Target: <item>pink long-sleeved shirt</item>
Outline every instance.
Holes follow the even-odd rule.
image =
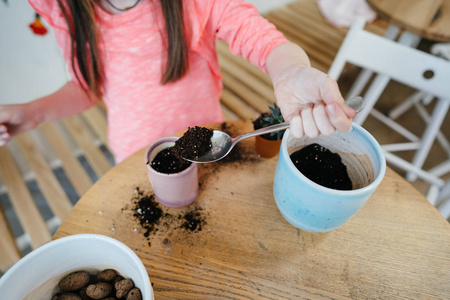
[[[104,99],[108,116],[108,134],[109,146],[113,153],[117,163],[156,140],[192,126],[224,121],[219,102],[222,84],[214,40],[225,40],[233,53],[242,56],[264,70],[267,56],[277,46],[287,40],[271,23],[261,17],[255,7],[241,0],[183,0],[183,8],[186,36],[189,52],[189,69],[186,75],[176,82],[161,86],[160,82],[166,58],[165,25],[159,0],[145,0],[133,9],[119,15],[112,15],[96,7],[96,17],[102,36],[100,48],[104,58],[103,62],[106,76]],[[56,0],[28,0],[34,9],[53,27],[57,41],[62,49],[72,75],[70,39],[67,25]]]

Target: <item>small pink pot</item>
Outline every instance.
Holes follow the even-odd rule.
[[[164,205],[171,208],[179,208],[187,206],[194,202],[197,197],[198,191],[198,168],[196,163],[192,163],[188,168],[178,173],[170,174],[161,173],[152,168],[150,164],[151,162],[158,153],[164,149],[174,145],[178,137],[165,137],[156,141],[150,145],[145,154],[145,161],[149,177],[156,197],[159,202]]]

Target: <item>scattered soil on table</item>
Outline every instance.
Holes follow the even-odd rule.
[[[152,168],[161,173],[169,174],[178,173],[188,168],[191,164],[191,162],[185,160],[180,158],[175,152],[173,147],[168,147],[159,152],[154,158],[150,164]]]
[[[348,175],[347,168],[343,163],[339,154],[333,153],[328,149],[318,144],[311,144],[291,154],[290,158],[298,170],[309,179],[318,184],[332,189],[341,190],[352,190],[352,183]]]
[[[183,218],[184,220],[183,225],[182,223],[181,227],[187,230],[194,231],[201,231],[202,229],[202,225],[205,225],[206,223],[201,213],[201,210],[191,211],[185,214]]]
[[[164,214],[159,204],[156,200],[154,194],[148,195],[143,195],[143,193],[139,192],[139,198],[135,202],[134,215],[138,219],[139,223],[144,230],[144,236],[148,237],[153,231],[154,233],[156,228]]]
[[[181,230],[187,232],[200,232],[207,223],[206,219],[207,215],[198,204],[191,205],[177,214],[168,213],[170,209],[163,206],[157,201],[153,193],[146,194],[137,187],[135,190],[135,196],[133,199],[133,205],[131,209],[133,211],[133,215],[137,220],[143,232],[144,237],[149,238],[150,235],[160,231],[170,233],[175,230]],[[128,209],[127,205],[124,209]]]
[[[196,126],[194,127],[189,127],[182,137],[179,138],[175,143],[174,150],[177,155],[181,158],[191,159],[195,159],[204,155],[208,153],[212,147],[211,138],[213,134],[213,130],[208,128]]]

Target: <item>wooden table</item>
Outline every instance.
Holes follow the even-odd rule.
[[[368,0],[369,5],[376,11],[379,16],[387,20],[392,24],[419,36],[433,41],[446,42],[450,42],[450,0],[398,0],[394,1],[390,0]]]
[[[401,177],[389,168],[383,182],[361,210],[348,222],[336,230],[326,233],[311,233],[299,230],[289,224],[279,213],[272,194],[273,179],[277,158],[268,159],[258,158],[254,151],[253,138],[240,143],[233,151],[229,160],[200,165],[199,172],[200,187],[198,200],[185,209],[163,209],[168,215],[162,219],[157,231],[145,237],[139,224],[133,216],[133,205],[137,187],[147,195],[152,193],[144,162],[144,149],[115,167],[100,179],[79,201],[55,234],[54,238],[83,233],[94,233],[106,235],[122,241],[134,250],[146,266],[157,299],[231,299],[345,299],[404,299],[448,299],[450,295],[450,225],[424,197]],[[192,210],[198,212],[206,223],[200,231],[194,232],[179,227],[184,215]],[[227,130],[234,136],[251,130],[251,122],[226,123]]]

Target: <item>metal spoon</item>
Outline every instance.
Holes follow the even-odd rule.
[[[183,159],[193,162],[200,163],[204,163],[213,162],[221,159],[228,155],[234,146],[239,142],[245,139],[255,136],[278,131],[283,130],[289,128],[289,122],[282,123],[266,127],[247,133],[241,135],[235,138],[231,138],[227,133],[218,130],[214,130],[211,138],[211,142],[212,146],[209,152],[205,155],[194,158],[189,159],[185,158]],[[350,99],[346,101],[346,104],[356,111],[357,113],[361,111],[364,106],[364,102],[363,98],[358,96]]]

